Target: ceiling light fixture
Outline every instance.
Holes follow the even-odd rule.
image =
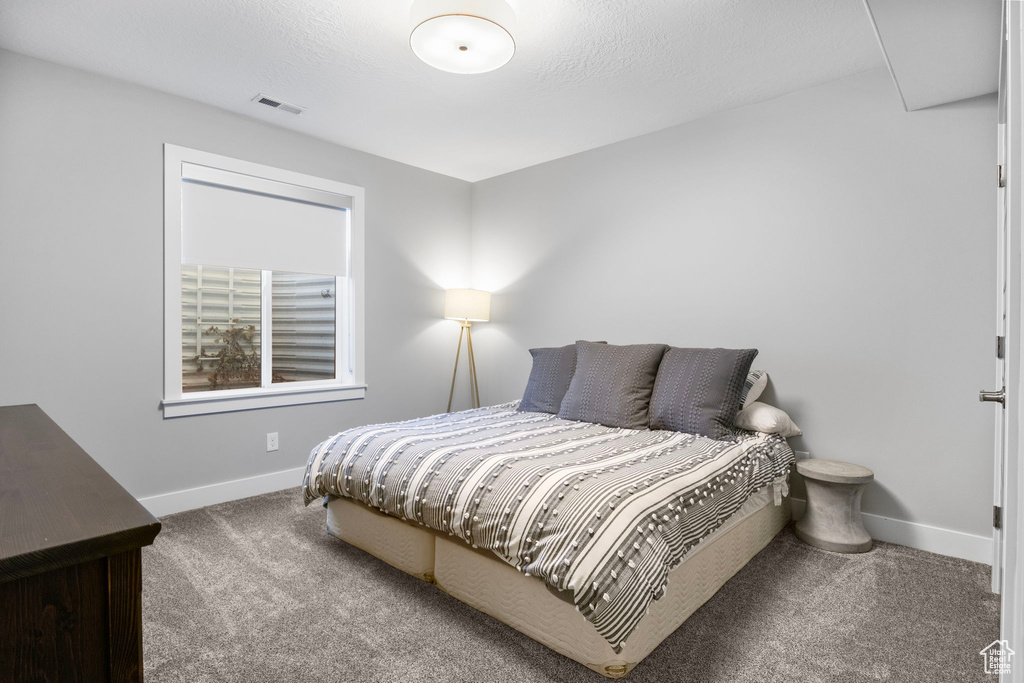
[[[508,28],[514,21],[514,12],[504,0],[417,0],[412,7],[413,28],[410,38],[412,51],[423,61],[436,69],[459,74],[478,74],[492,71],[506,64],[515,53],[515,42]]]

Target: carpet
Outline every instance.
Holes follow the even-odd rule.
[[[148,683],[317,682],[525,681],[596,682],[608,680],[445,594],[326,534],[324,509],[317,504],[304,509],[296,488],[165,517],[155,544],[143,550],[143,605],[145,678]],[[898,681],[902,682],[987,681],[979,651],[999,636],[999,600],[988,590],[989,567],[884,542],[862,555],[838,555],[806,546],[787,528],[627,677],[632,682],[726,683]]]

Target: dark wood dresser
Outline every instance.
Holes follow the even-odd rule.
[[[161,524],[36,405],[0,407],[0,682],[142,681],[141,579],[141,547],[153,543]]]

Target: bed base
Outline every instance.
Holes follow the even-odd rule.
[[[332,535],[419,579],[434,583],[435,534],[431,531],[384,514],[352,500],[337,498],[331,500],[327,507],[327,531]]]
[[[690,552],[685,561],[671,573],[666,594],[654,604],[618,654],[570,604],[554,595],[538,577],[527,577],[488,552],[473,549],[464,543],[388,516],[353,501],[339,498],[328,503],[327,532],[415,577],[435,584],[439,589],[608,678],[623,678],[776,536],[792,517],[789,499],[784,497],[780,506],[769,503],[736,523],[728,523]]]

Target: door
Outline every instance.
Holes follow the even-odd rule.
[[[1011,372],[1011,347],[1017,349],[1017,339],[1012,326],[1016,321],[1011,313],[1014,303],[1010,282],[1017,259],[1012,258],[1016,245],[1010,229],[1007,183],[1011,137],[1017,133],[1007,129],[1008,116],[1015,111],[1014,98],[1021,95],[1011,84],[1011,76],[1016,70],[1011,53],[1020,46],[1007,40],[1010,20],[1020,9],[1004,1],[999,83],[997,157],[997,241],[996,298],[995,391],[981,391],[980,400],[998,403],[995,419],[993,499],[993,551],[991,581],[992,591],[998,593],[1002,591],[1003,546],[1001,515],[1004,505],[1004,478],[1007,454],[1011,438],[1007,407],[1008,398],[1015,396]]]
[[[1003,327],[1006,337],[1002,373],[1007,404],[999,417],[1001,426],[996,452],[996,504],[1002,507],[1002,529],[996,529],[993,574],[993,587],[1002,593],[1001,636],[1019,651],[1024,633],[1024,530],[1022,508],[1024,501],[1024,473],[1019,426],[1024,419],[1021,399],[1021,338],[1024,334],[1021,318],[1021,227],[1024,223],[1024,20],[1024,4],[1018,0],[1004,0],[999,109],[999,162],[1003,165],[1005,182],[999,192],[1001,268],[1000,278],[1004,285],[999,293]],[[1013,665],[1013,673],[999,676],[1002,683],[1024,683],[1024,667],[1018,666],[1019,660]]]
[[[1017,548],[1015,543],[1006,544],[1003,528],[1003,513],[1006,509],[1006,476],[1013,456],[1015,463],[1019,442],[1018,419],[1020,388],[1019,362],[1020,356],[1020,230],[1015,228],[1021,222],[1021,159],[1024,105],[1024,82],[1022,78],[1022,2],[1004,1],[999,84],[998,117],[997,247],[996,352],[995,392],[981,392],[981,400],[998,402],[1000,410],[996,410],[993,497],[994,511],[992,581],[992,592],[1003,593],[1003,574],[1007,560],[1006,553]],[[1010,514],[1017,514],[1017,501],[1011,501]]]

